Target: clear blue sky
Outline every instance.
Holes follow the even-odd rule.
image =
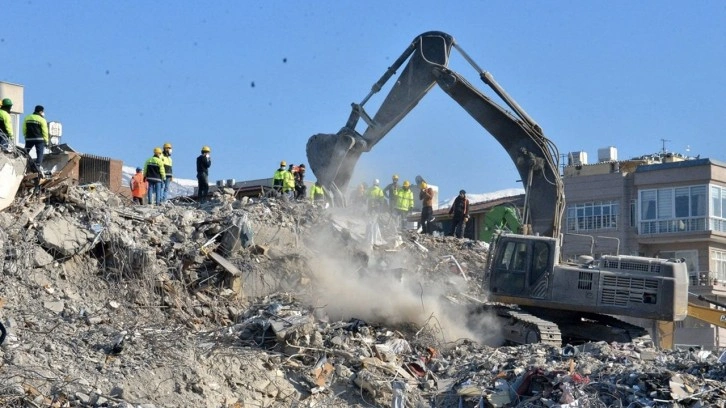
[[[616,146],[620,159],[658,152],[665,138],[667,150],[726,160],[724,121],[726,117],[726,1],[475,1],[446,3],[439,1],[267,1],[4,1],[0,53],[3,57],[0,80],[24,85],[27,114],[36,103],[46,106],[46,118],[64,123],[64,141],[79,151],[121,159],[128,166],[140,165],[166,140],[174,144],[175,176],[194,179],[194,161],[202,145],[212,147],[211,180],[269,178],[282,160],[304,164],[306,140],[315,133],[335,133],[345,124],[352,102],[360,102],[380,76],[418,34],[434,29],[450,33],[481,67],[490,72],[544,130],[563,152],[586,150],[592,163],[599,147]],[[436,87],[373,151],[362,156],[354,181],[389,180],[392,172],[412,181],[418,173],[439,187],[442,201],[462,189],[481,193],[520,186],[517,173],[503,149],[447,95]],[[489,93],[471,67],[455,56],[449,66]],[[385,95],[385,89],[366,106],[372,114]]]

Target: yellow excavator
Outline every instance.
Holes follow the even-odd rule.
[[[613,316],[629,316],[637,318],[670,321],[686,318],[688,303],[688,277],[686,265],[683,261],[618,255],[565,264],[561,259],[561,222],[565,205],[564,188],[558,165],[559,155],[556,147],[543,133],[540,127],[494,79],[491,74],[482,70],[456,42],[451,35],[436,30],[418,35],[375,84],[361,103],[353,103],[351,114],[342,129],[335,134],[316,134],[309,139],[306,147],[308,160],[316,177],[335,197],[338,204],[344,206],[344,193],[360,155],[370,150],[409,113],[433,86],[437,85],[478,122],[508,153],[519,173],[525,189],[522,232],[517,234],[507,233],[496,236],[490,247],[487,269],[481,278],[488,294],[487,313],[495,313],[500,319],[504,337],[510,342],[519,344],[541,342],[557,345],[592,340],[627,341],[646,332],[642,328],[628,324]],[[450,51],[455,48],[476,71],[479,77],[507,106],[511,112],[496,103],[459,74],[448,68]],[[370,116],[363,107],[403,65],[400,74],[375,114]],[[361,118],[367,126],[361,133],[356,128]]]

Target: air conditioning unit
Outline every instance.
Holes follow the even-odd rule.
[[[617,149],[612,146],[607,147],[598,149],[598,162],[616,161],[618,160],[617,155]]]
[[[587,152],[582,151],[578,151],[576,152],[572,152],[568,154],[568,165],[570,166],[574,166],[583,165],[587,164]]]

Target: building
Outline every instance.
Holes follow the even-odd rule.
[[[627,160],[618,161],[615,147],[600,149],[597,163],[587,164],[587,155],[576,152],[563,171],[566,201],[566,208],[563,220],[563,257],[573,259],[580,255],[623,254],[665,258],[683,258],[688,266],[691,286],[690,291],[722,302],[726,297],[726,163],[711,159],[689,158],[678,154],[664,153]],[[685,321],[677,323],[674,342],[678,344],[701,345],[706,349],[726,347],[726,331],[689,317]]]

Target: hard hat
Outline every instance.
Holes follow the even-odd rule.
[[[172,149],[172,145],[169,143],[165,143],[163,146],[164,149]]]
[[[9,98],[5,98],[3,99],[2,100],[2,106],[12,106],[13,104],[12,100]]]
[[[142,171],[142,168],[138,167],[137,166],[136,171],[137,173]]]
[[[203,146],[201,150],[203,152],[209,152],[211,151],[210,147],[206,146]]]
[[[380,183],[379,179],[375,179],[374,181],[374,185],[379,185]]]
[[[420,184],[420,188],[422,189],[426,189],[427,187],[427,183],[423,181]]]
[[[280,162],[280,166],[286,166],[286,160],[285,162],[284,160]]]
[[[395,173],[392,177],[392,178],[394,181],[399,179],[399,176],[396,174]]]
[[[154,151],[155,156],[156,154],[160,154],[162,153],[162,149],[158,147],[156,147],[155,146]]]
[[[410,182],[407,180],[403,182],[403,187],[410,187]]]
[[[459,194],[462,195],[462,194],[465,195],[466,193],[466,191],[462,189],[463,190],[460,190]]]

